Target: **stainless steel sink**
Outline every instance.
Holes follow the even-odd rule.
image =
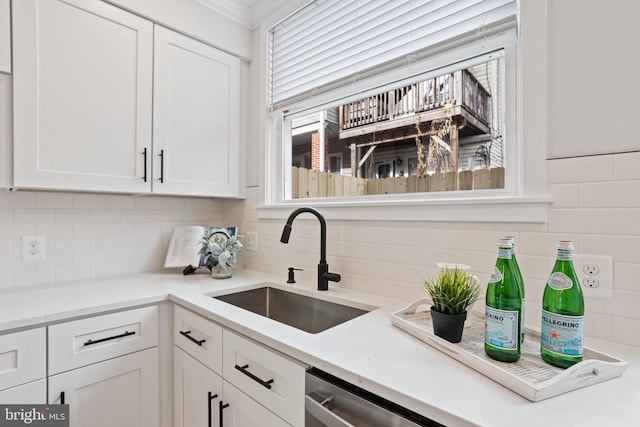
[[[272,287],[266,286],[255,289],[218,296],[214,298],[307,332],[314,334],[328,329],[367,313],[368,311],[291,292]]]

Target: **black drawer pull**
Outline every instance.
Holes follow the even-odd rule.
[[[234,368],[238,370],[263,386],[268,389],[272,388],[271,384],[275,381],[272,379],[265,381],[259,378],[246,369],[250,366],[248,365],[240,366],[236,364]]]
[[[147,148],[145,147],[143,151],[144,163],[144,171],[143,182],[147,183]]]
[[[210,390],[208,393],[208,425],[209,427],[213,427],[212,424],[212,419],[213,417],[212,412],[211,401],[219,396],[216,394],[214,395]]]
[[[126,331],[122,334],[95,340],[90,339],[84,343],[84,346],[87,346],[95,344],[120,338],[132,335],[136,335],[134,331]]]
[[[160,155],[159,153],[160,161],[160,175],[159,182],[162,183],[164,182],[164,150],[160,150]]]
[[[188,331],[179,331],[179,333],[191,341],[200,346],[202,346],[206,341],[206,339],[198,340],[194,338],[190,335],[191,331],[190,330]]]
[[[222,427],[224,426],[223,417],[223,410],[228,407],[229,407],[229,403],[226,404],[225,405],[221,399],[219,402],[219,423],[220,427]]]
[[[65,393],[63,390],[60,394],[60,400],[61,404],[65,405]]]

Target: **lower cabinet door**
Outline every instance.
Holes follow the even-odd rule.
[[[174,427],[219,427],[219,403],[222,398],[222,378],[208,368],[176,346],[174,350],[174,400],[175,420]]]
[[[46,404],[46,379],[36,381],[11,388],[6,390],[0,391],[0,404]]]
[[[223,421],[220,427],[290,427],[290,425],[235,387],[226,381],[223,381],[223,399],[219,404],[219,411]]]
[[[62,373],[49,377],[49,404],[69,403],[70,427],[157,427],[159,423],[159,408],[158,351],[156,347]]]

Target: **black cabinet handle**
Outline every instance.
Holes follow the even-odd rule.
[[[209,427],[213,427],[212,424],[212,412],[211,401],[219,396],[217,394],[213,395],[213,393],[209,391],[208,394],[208,425]]]
[[[159,153],[160,161],[160,176],[159,180],[161,184],[162,183],[164,182],[164,150],[160,150],[160,155]]]
[[[246,369],[250,366],[248,365],[240,366],[236,364],[235,368],[261,385],[268,389],[272,388],[271,384],[275,381],[272,379],[265,381],[256,376]]]
[[[220,427],[224,427],[223,418],[223,410],[228,407],[229,407],[229,404],[224,404],[222,400],[219,403],[219,425]]]
[[[61,404],[65,404],[65,393],[63,390],[60,394],[60,398]]]
[[[191,331],[190,330],[188,331],[179,331],[179,333],[191,341],[200,346],[202,346],[206,341],[206,339],[198,340],[194,338],[190,335]]]
[[[143,180],[146,184],[147,180],[147,148],[145,147],[143,151],[144,163],[144,173]]]
[[[135,335],[135,332],[131,331],[125,331],[124,333],[117,335],[100,339],[96,340],[89,339],[89,340],[84,343],[84,346],[87,346],[103,342],[120,338],[132,335]]]

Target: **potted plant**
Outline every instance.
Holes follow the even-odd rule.
[[[206,265],[211,269],[212,277],[218,279],[229,278],[232,276],[231,269],[237,264],[237,253],[241,251],[243,247],[242,243],[238,240],[236,236],[228,236],[222,232],[217,232],[208,237],[205,235],[201,241],[201,248],[198,254],[205,255]]]
[[[424,288],[430,296],[432,303],[431,312],[434,334],[453,343],[461,342],[462,332],[467,315],[467,308],[481,297],[480,285],[476,277],[456,268],[452,270],[445,267],[440,270],[438,275],[423,281]]]

